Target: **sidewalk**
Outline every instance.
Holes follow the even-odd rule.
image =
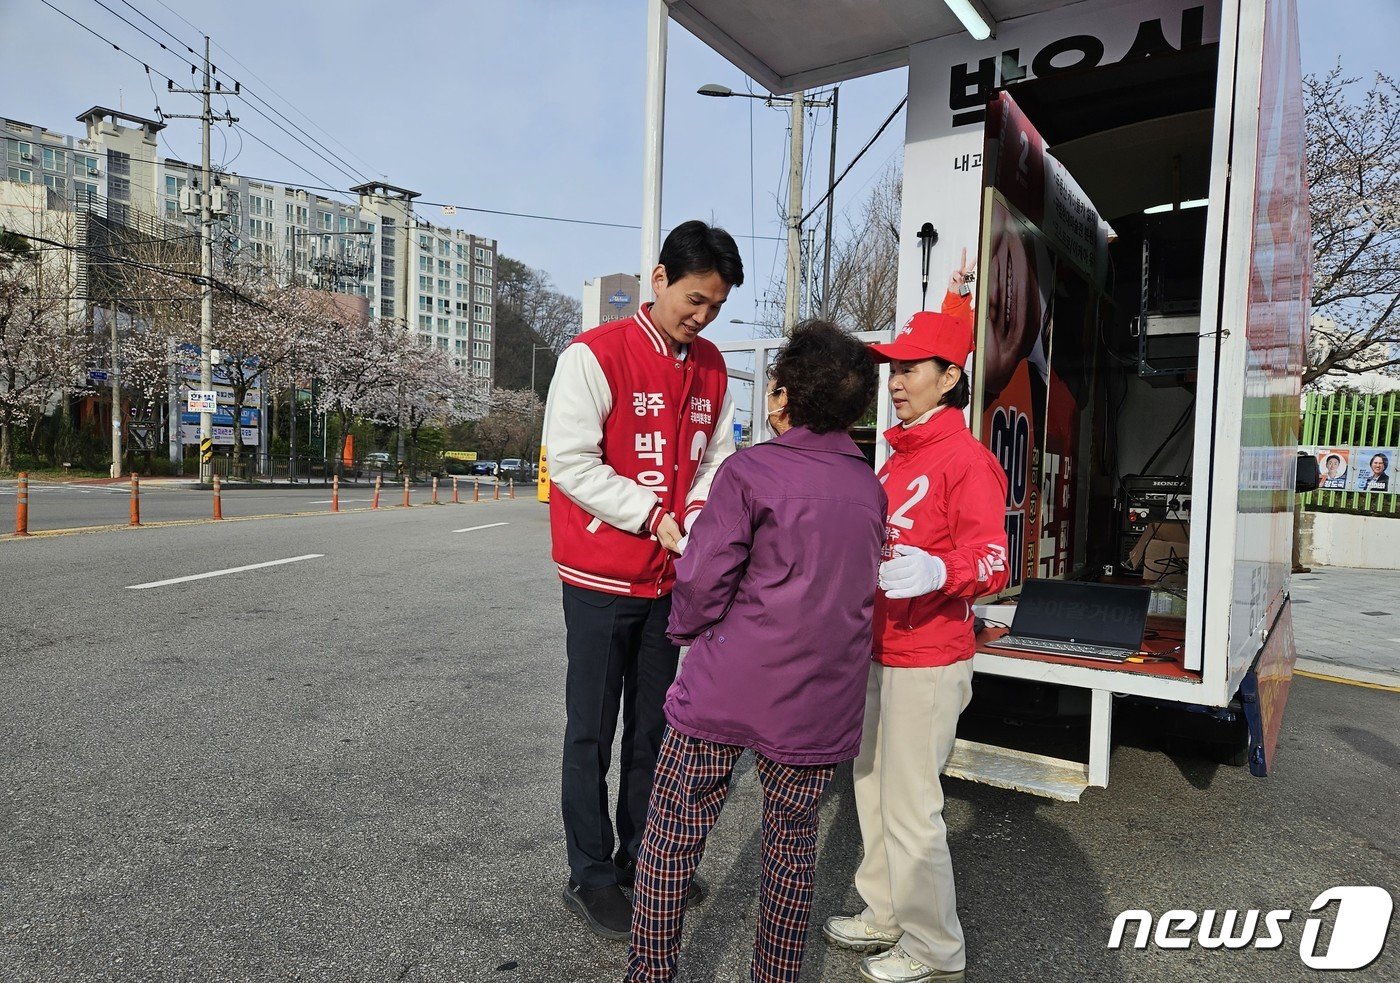
[[[1311,573],[1292,575],[1293,616],[1299,668],[1325,674],[1331,671],[1361,670],[1366,681],[1400,684],[1400,571],[1314,566]]]

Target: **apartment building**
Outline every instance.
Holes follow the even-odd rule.
[[[412,212],[417,193],[378,182],[357,186],[342,200],[297,187],[257,180],[224,170],[214,176],[221,220],[215,234],[215,261],[222,268],[245,267],[274,278],[365,298],[371,316],[400,321],[421,341],[445,349],[464,372],[489,383],[494,378],[496,241],[460,230],[431,224]],[[165,123],[96,105],[75,118],[86,127],[83,136],[65,134],[0,116],[5,181],[45,186],[50,198],[127,225],[142,215],[189,227],[197,221],[191,192],[199,187],[199,167],[161,154],[160,135]]]

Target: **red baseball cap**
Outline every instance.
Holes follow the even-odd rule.
[[[973,349],[973,329],[969,320],[937,312],[916,312],[896,334],[895,340],[888,344],[873,344],[869,346],[872,357],[878,362],[901,361],[913,362],[935,357],[964,368]]]

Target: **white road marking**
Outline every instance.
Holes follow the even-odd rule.
[[[322,558],[325,554],[308,554],[299,556],[243,566],[188,576],[129,586],[125,589],[139,590],[159,587],[217,577],[251,570],[287,564],[315,558]]]
[[[454,533],[461,533],[474,531],[508,525],[511,523],[505,522],[498,522],[489,524],[453,530]]]
[[[373,499],[358,499],[342,498],[340,500],[340,504],[349,504],[359,502],[371,502]],[[329,499],[325,500],[320,500],[312,501],[306,504],[332,504],[332,500]]]

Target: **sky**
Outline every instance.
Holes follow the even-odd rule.
[[[422,218],[497,239],[500,251],[548,273],[560,290],[579,297],[584,280],[612,272],[635,272],[639,263],[640,231],[470,212],[474,208],[637,226],[641,216],[646,0],[404,0],[388,6],[368,0],[290,3],[265,0],[47,0],[55,7],[166,75],[188,80],[189,67],[114,15],[119,14],[175,49],[153,21],[198,49],[201,32],[211,35],[220,78],[239,81],[257,97],[227,100],[240,124],[213,137],[214,160],[252,177],[341,188],[376,179],[421,192],[423,202],[456,204],[455,217],[421,203]],[[763,289],[783,272],[781,209],[786,198],[787,112],[756,100],[703,98],[694,91],[708,82],[761,92],[738,70],[672,21],[667,86],[663,227],[696,217],[720,224],[736,236],[745,260],[746,284],[734,291],[710,337],[747,338],[754,329],[728,320],[760,321]],[[0,115],[77,135],[83,130],[73,117],[94,104],[152,117],[157,103],[167,112],[198,112],[195,98],[168,94],[138,64],[38,0],[0,0]],[[1323,72],[1341,58],[1349,75],[1400,71],[1400,0],[1299,0],[1304,72]],[[903,69],[842,84],[838,133],[839,172],[907,92]],[[894,122],[837,191],[837,225],[885,169],[901,162],[903,117]],[[819,109],[809,122],[807,202],[825,190],[831,113]],[[200,128],[195,120],[172,120],[162,134],[164,154],[197,160]],[[278,128],[279,124],[332,159],[324,160]]]

